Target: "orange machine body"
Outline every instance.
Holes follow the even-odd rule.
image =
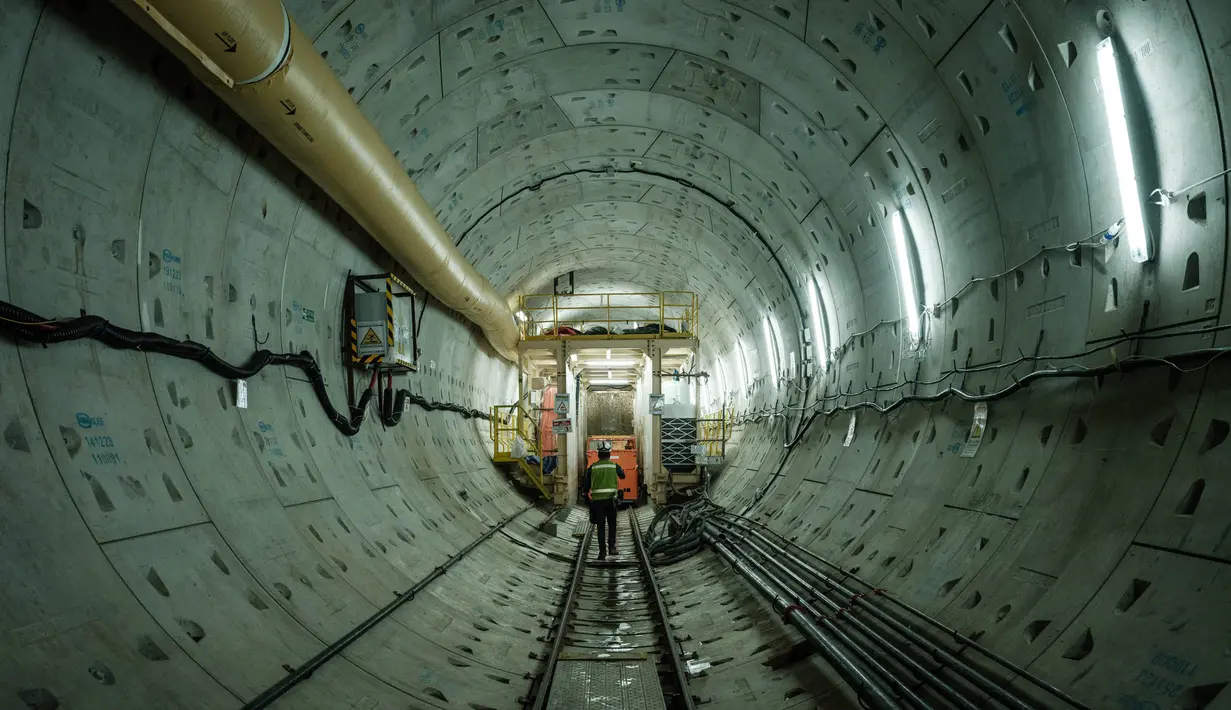
[[[611,460],[616,463],[624,470],[626,477],[619,483],[621,504],[630,505],[639,499],[640,483],[636,438],[632,436],[598,436],[588,438],[586,445],[586,464],[587,468],[598,460],[597,442],[601,440],[609,441],[612,446]]]

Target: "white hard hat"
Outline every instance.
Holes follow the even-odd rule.
[[[610,441],[604,440],[599,440],[596,446],[596,450],[600,452],[609,452],[613,449]]]

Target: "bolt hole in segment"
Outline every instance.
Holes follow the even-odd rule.
[[[617,553],[599,561],[599,542],[597,532],[587,533],[579,545],[574,581],[555,624],[547,666],[532,709],[575,710],[613,707],[609,699],[621,697],[622,707],[657,709],[693,707],[686,676],[663,618],[666,612],[640,534],[655,512],[649,508],[637,508],[617,514]],[[659,659],[669,659],[660,667]]]

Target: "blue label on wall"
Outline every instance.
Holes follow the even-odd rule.
[[[77,423],[80,428],[87,429],[95,427],[100,427],[104,426],[104,420],[99,417],[93,417],[85,413],[78,413],[75,415]]]

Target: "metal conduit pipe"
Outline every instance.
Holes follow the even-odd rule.
[[[850,636],[827,615],[821,612],[795,588],[788,582],[777,576],[763,564],[752,558],[741,545],[734,545],[730,548],[737,555],[781,589],[791,594],[793,605],[801,607],[813,617],[841,643],[854,652],[862,662],[868,665],[874,673],[895,689],[912,707],[922,710],[932,710],[932,706],[922,698],[897,674],[884,666],[868,649],[866,642],[860,643]],[[726,533],[718,526],[706,526],[713,539],[729,540]],[[970,704],[969,709],[974,710],[974,706]]]
[[[736,556],[729,546],[707,534],[708,540],[719,554],[764,595],[770,598],[775,610],[782,613],[784,620],[796,627],[834,668],[844,680],[875,708],[882,710],[895,710],[901,707],[880,684],[852,659],[803,613],[803,609],[793,603],[772,583],[751,566]]]
[[[904,622],[889,614],[840,582],[811,567],[803,560],[749,526],[736,521],[735,525],[767,545],[775,554],[832,589],[851,599],[851,604],[867,611],[879,621],[916,644],[926,649],[936,658],[998,701],[1015,710],[1035,710],[1032,706],[1006,690],[1003,686],[991,680],[964,660],[959,658],[920,634]]]
[[[176,55],[205,84],[341,206],[405,268],[421,286],[446,305],[481,327],[496,351],[514,361],[520,331],[507,301],[463,256],[384,141],[279,0],[111,0],[121,10]]]
[[[894,657],[917,676],[959,707],[968,710],[976,710],[979,706],[902,649],[870,627],[855,615],[847,614],[842,618],[876,646]],[[833,613],[842,613],[844,607],[825,596],[823,591],[808,583],[805,579],[778,560],[754,541],[745,536],[742,542],[761,557],[766,565],[785,577],[795,587],[812,599],[800,603],[818,618],[828,621],[828,617],[813,606],[811,602],[820,602]],[[739,530],[711,521],[711,525],[725,533],[738,535]],[[780,583],[785,589],[787,584]]]
[[[951,637],[959,644],[972,649],[1006,669],[1078,710],[1093,710],[1088,706],[1050,683],[991,650],[979,644],[955,630],[894,596],[886,593],[881,595],[884,599],[914,616],[925,621]],[[774,549],[784,551],[788,547],[798,551],[810,558],[842,573],[844,577],[853,579],[869,589],[876,588],[857,576],[764,526],[759,523],[755,523],[762,529],[769,532],[784,542],[768,541]],[[723,515],[732,518],[732,522],[740,528],[758,535],[761,539],[765,539],[756,528],[751,525],[754,521],[742,515],[724,511]],[[805,568],[813,571],[814,577],[820,573],[805,564]],[[880,609],[872,608],[879,613]]]

